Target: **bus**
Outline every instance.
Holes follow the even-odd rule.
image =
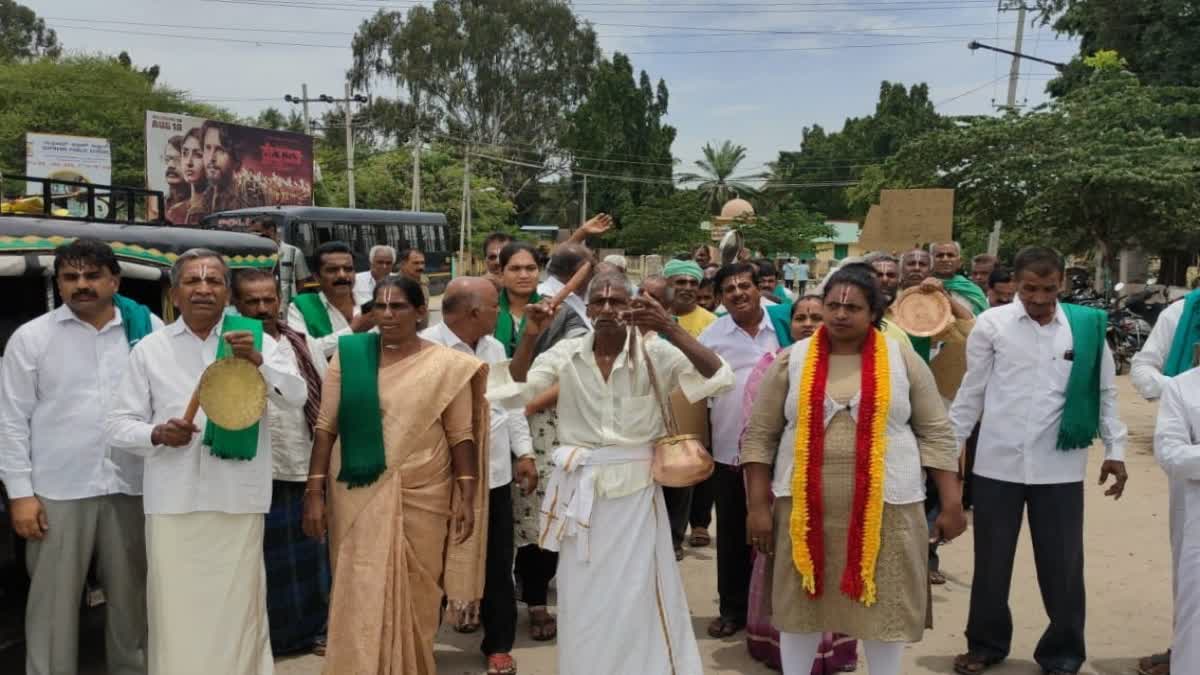
[[[201,221],[201,227],[213,229],[244,230],[251,218],[268,217],[274,220],[281,240],[299,248],[310,261],[317,247],[329,241],[343,241],[353,249],[356,271],[366,271],[369,267],[368,253],[374,245],[390,245],[400,252],[411,247],[424,253],[431,294],[439,294],[450,279],[453,253],[450,231],[445,215],[440,213],[299,206],[276,206],[233,210],[211,214]]]

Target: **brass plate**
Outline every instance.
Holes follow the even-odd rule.
[[[234,431],[249,428],[261,419],[265,411],[267,402],[267,385],[259,370],[250,361],[240,358],[225,358],[211,364],[203,373],[198,388],[198,396],[201,408],[209,419],[219,426]]]
[[[924,292],[915,287],[903,291],[892,305],[893,321],[910,335],[917,337],[931,337],[942,333],[950,324],[953,318],[953,314],[949,298],[942,292]]]

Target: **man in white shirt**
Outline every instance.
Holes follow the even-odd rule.
[[[1053,675],[1077,673],[1086,659],[1084,638],[1085,600],[1083,569],[1083,507],[1088,448],[1097,434],[1107,450],[1099,474],[1102,485],[1112,475],[1116,481],[1104,494],[1119,499],[1128,480],[1123,461],[1128,432],[1118,416],[1114,363],[1104,338],[1106,318],[1103,312],[1056,302],[1065,269],[1056,251],[1033,246],[1019,252],[1014,265],[1019,301],[981,313],[967,343],[967,372],[949,414],[959,443],[964,443],[982,414],[974,467],[974,573],[967,630],[968,652],[955,659],[956,672],[975,673],[1008,657],[1013,627],[1008,601],[1017,542],[1026,505],[1039,583],[1050,622],[1033,655],[1044,671]]]
[[[548,302],[526,306],[526,326],[508,371],[514,381],[491,392],[498,399],[514,396],[526,401],[558,384],[558,435],[561,446],[554,450],[554,468],[543,504],[541,540],[546,549],[558,550],[558,674],[585,675],[596,673],[702,673],[703,669],[677,563],[673,559],[669,523],[661,494],[650,470],[654,441],[667,433],[659,403],[677,385],[691,402],[728,391],[734,380],[728,365],[679,326],[659,303],[645,297],[632,302],[625,277],[617,274],[598,274],[589,285],[587,307],[596,330],[582,337],[565,339],[533,360],[537,335],[551,324]],[[668,339],[646,340],[635,355],[627,349],[629,327],[653,329]],[[653,362],[657,386],[652,385],[646,360]]]
[[[127,369],[132,344],[163,325],[147,308],[117,295],[121,270],[111,247],[98,241],[81,239],[55,249],[55,281],[65,304],[19,327],[8,341],[0,383],[0,476],[10,497],[14,533],[27,540],[26,560],[31,581],[26,614],[26,673],[33,675],[70,675],[77,672],[80,602],[93,553],[106,597],[107,671],[123,675],[146,674],[146,637],[144,517],[142,510],[142,459],[110,451],[103,425],[112,394]]]
[[[376,284],[386,278],[393,273],[396,259],[396,253],[393,247],[385,245],[374,245],[369,252],[369,269],[356,274],[353,291],[355,304],[360,307],[371,300]]]
[[[1200,510],[1200,370],[1193,368],[1167,380],[1162,384],[1160,405],[1154,442],[1154,451],[1157,459],[1170,478],[1172,507],[1171,519],[1172,549],[1174,560],[1174,636],[1172,648],[1167,653],[1142,659],[1139,672],[1158,674],[1200,672],[1200,520],[1192,518],[1180,523],[1175,510],[1175,501],[1188,503],[1183,512]]]
[[[1190,325],[1195,312],[1200,311],[1200,291],[1193,291],[1186,300],[1174,302],[1161,312],[1141,351],[1132,358],[1131,380],[1138,391],[1146,400],[1157,400],[1163,395],[1166,387],[1173,379],[1194,367],[1195,342],[1188,344],[1185,337],[1176,347],[1177,333],[1181,324]],[[1169,502],[1169,524],[1172,553],[1172,570],[1176,594],[1181,573],[1180,560],[1187,514],[1187,480],[1168,472]],[[1170,675],[1172,650],[1142,658],[1139,664],[1140,670],[1155,675]],[[1175,614],[1178,625],[1178,607]],[[1164,414],[1160,409],[1160,422]],[[1177,631],[1177,643],[1181,634]]]
[[[305,381],[307,397],[302,408],[291,408],[268,402],[267,418],[271,433],[272,497],[264,528],[264,554],[267,583],[267,604],[272,651],[277,655],[324,647],[327,626],[330,574],[328,552],[324,542],[306,536],[301,529],[304,498],[315,425],[320,405],[322,381],[327,365],[314,339],[284,325],[279,320],[279,291],[272,274],[258,269],[246,269],[235,272],[232,289],[234,304],[239,314],[262,321],[264,334],[275,340],[278,352]]]
[[[507,672],[517,667],[511,653],[515,639],[517,612],[512,570],[514,549],[512,482],[513,478],[513,458],[517,459],[518,481],[524,493],[529,494],[536,488],[538,477],[528,423],[521,410],[505,408],[495,401],[491,401],[489,463],[489,512],[485,582],[480,614],[484,635],[481,649],[488,661],[488,672]],[[420,332],[422,338],[474,356],[494,367],[507,361],[505,349],[492,335],[499,309],[497,288],[489,279],[461,276],[447,284],[442,307],[444,322]],[[461,632],[473,632],[478,626],[458,626]]]
[[[807,286],[810,276],[810,268],[806,260],[800,260],[794,270],[796,286],[796,292],[798,297],[802,297],[806,294]]]
[[[355,274],[352,251],[344,242],[335,241],[322,244],[313,255],[321,291],[316,294],[302,294],[294,297],[288,310],[287,321],[288,326],[315,339],[324,358],[330,359],[336,351],[338,338],[342,336],[366,331],[372,328],[370,314],[362,314],[360,305],[355,302],[354,293]]]
[[[218,450],[203,442],[207,418],[201,410],[194,423],[182,418],[202,374],[216,358],[220,341],[227,342],[232,358],[243,358],[255,364],[265,381],[269,400],[282,407],[297,408],[305,403],[305,383],[279,351],[275,339],[263,334],[259,350],[252,331],[220,332],[229,293],[229,268],[217,252],[194,248],[179,256],[171,271],[172,301],[180,310],[180,319],[141,341],[130,354],[130,363],[106,422],[106,431],[114,448],[145,457],[146,546],[148,563],[149,673],[179,675],[227,673],[271,675],[273,663],[268,634],[263,547],[264,514],[269,510],[271,495],[271,436],[269,423],[258,423],[249,460],[217,457]]]
[[[297,247],[281,240],[275,219],[267,215],[251,218],[248,224],[248,232],[274,241],[278,246],[278,259],[275,271],[275,275],[280,284],[282,305],[281,311],[286,310],[297,291],[296,284],[312,276],[303,252]]]
[[[752,559],[746,533],[746,494],[738,460],[742,420],[742,404],[747,378],[764,355],[775,352],[790,342],[790,336],[780,334],[767,309],[762,306],[758,267],[752,263],[735,263],[721,268],[714,280],[728,313],[720,317],[698,337],[701,344],[717,353],[732,369],[736,383],[733,389],[711,400],[712,448],[716,469],[711,480],[716,507],[718,593],[720,615],[708,627],[708,634],[715,638],[729,637],[746,626]],[[785,305],[777,305],[781,310],[791,313]]]

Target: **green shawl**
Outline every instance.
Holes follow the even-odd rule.
[[[386,462],[378,381],[379,359],[379,335],[373,332],[341,336],[338,341],[338,354],[341,371],[341,387],[338,414],[338,432],[340,436],[342,464],[337,480],[346,483],[348,488],[367,486],[376,481],[386,468]]]
[[[294,297],[292,302],[300,312],[305,324],[308,333],[311,337],[318,338],[330,335],[333,331],[332,325],[327,311],[318,293],[304,293]]]
[[[1074,356],[1065,394],[1065,404],[1056,445],[1059,450],[1072,450],[1089,447],[1099,431],[1100,420],[1101,370],[1104,351],[1107,316],[1104,311],[1060,302],[1072,333]]]
[[[971,280],[961,275],[955,275],[951,278],[942,280],[943,287],[952,294],[959,296],[967,301],[973,314],[977,316],[989,308],[989,302],[985,293]]]
[[[117,293],[113,298],[113,304],[122,317],[122,324],[128,344],[131,348],[153,330],[150,310],[145,306]]]
[[[221,459],[252,460],[256,457],[259,426],[259,422],[246,429],[235,431],[219,427],[210,420],[206,424],[203,440],[203,444],[209,447],[213,455]],[[231,357],[230,345],[222,337],[226,332],[239,331],[251,331],[254,336],[254,348],[261,353],[263,338],[262,321],[237,315],[225,315],[220,330],[218,349],[216,355],[217,360]]]
[[[917,354],[928,364],[931,358],[932,338],[928,337],[921,337],[909,335],[910,342]]]
[[[1184,307],[1180,322],[1175,331],[1170,351],[1163,367],[1163,374],[1168,377],[1174,377],[1193,368],[1193,348],[1200,340],[1200,311],[1197,311],[1197,304],[1200,300],[1200,288],[1189,293],[1184,300]]]
[[[499,309],[494,336],[505,348],[507,356],[511,358],[514,354],[521,334],[524,330],[525,320],[524,315],[518,325],[515,324],[514,319],[511,313],[507,290],[500,291],[499,298]],[[541,298],[535,290],[529,299],[529,304],[539,302]]]

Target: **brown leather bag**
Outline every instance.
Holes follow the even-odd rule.
[[[644,360],[654,397],[658,403],[668,435],[654,442],[651,470],[654,481],[666,487],[682,488],[696,485],[711,476],[715,468],[714,460],[705,447],[701,438],[694,434],[681,434],[677,421],[670,406],[663,401],[658,384],[655,369],[648,353],[643,349]],[[636,352],[636,338],[631,335],[631,344]],[[631,353],[631,363],[636,357]]]

